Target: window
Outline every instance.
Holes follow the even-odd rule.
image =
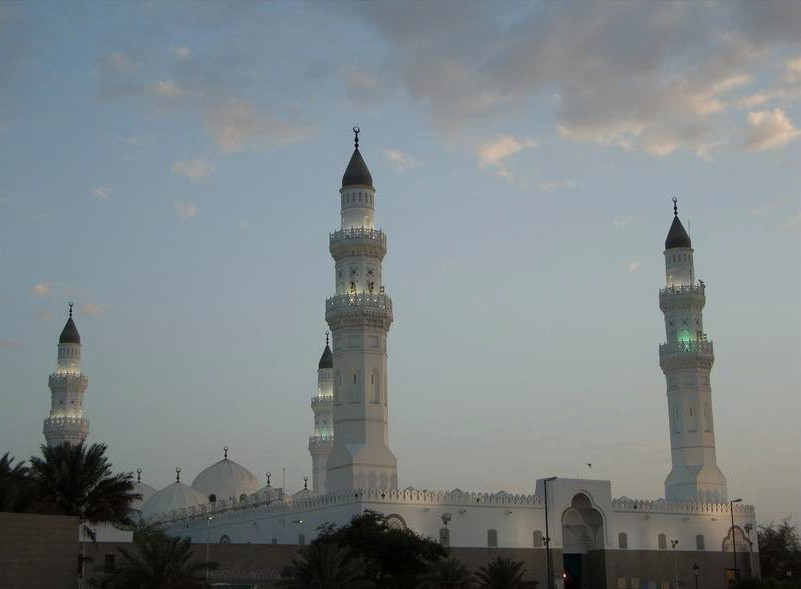
[[[116,554],[104,554],[104,563],[103,568],[104,572],[109,573],[113,572],[116,567]]]
[[[298,539],[298,545],[301,546],[305,546],[306,543],[305,536],[304,534],[299,534]]]
[[[664,534],[659,534],[658,537],[658,548],[661,550],[665,550],[667,547],[667,542],[666,535]]]
[[[696,549],[700,551],[701,551],[705,550],[705,545],[704,536],[700,534],[696,536]]]
[[[497,547],[498,543],[497,536],[497,530],[493,529],[489,529],[487,532],[487,543],[488,547]]]
[[[278,542],[276,537],[273,537],[271,540],[271,544],[276,545]]]
[[[627,534],[625,533],[620,533],[618,537],[619,548],[622,549],[626,549],[628,548],[627,539]]]
[[[230,539],[228,535],[223,535],[220,539],[220,544],[230,544]]]
[[[533,547],[536,548],[542,548],[543,546],[543,536],[541,531],[537,530],[533,532]]]
[[[371,381],[373,385],[373,404],[380,404],[381,400],[381,395],[380,374],[376,372],[371,375]]]
[[[442,527],[439,531],[439,544],[445,547],[450,547],[450,536],[448,528]]]

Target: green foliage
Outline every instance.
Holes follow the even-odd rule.
[[[366,568],[365,563],[353,555],[350,549],[334,543],[315,543],[305,549],[282,573],[282,579],[278,582],[278,586],[293,589],[371,589],[375,587],[374,583],[366,577]]]
[[[468,570],[458,559],[451,557],[443,557],[438,560],[430,564],[427,572],[422,575],[420,579],[420,585],[421,589],[467,589],[473,586],[473,576]]]
[[[197,562],[193,557],[190,540],[169,536],[162,531],[148,530],[147,533],[137,535],[134,540],[135,553],[125,548],[118,549],[123,560],[116,569],[92,580],[92,585],[106,589],[201,589],[207,586],[205,580],[207,568],[212,570],[217,568],[216,563]]]
[[[780,582],[786,587],[801,587],[801,541],[796,527],[786,519],[778,524],[772,522],[766,526],[759,526],[758,535],[760,566],[763,579],[772,579]],[[792,575],[788,579],[787,570],[791,571]]]
[[[67,443],[56,446],[41,446],[42,457],[31,457],[30,477],[36,487],[37,494],[35,510],[39,512],[78,516],[90,523],[108,522],[122,524],[130,524],[130,502],[141,497],[133,492],[134,484],[131,473],[113,474],[110,462],[106,456],[106,444],[93,444],[87,448],[83,443],[73,446]]]
[[[525,581],[524,578],[526,571],[522,562],[514,561],[509,558],[497,556],[485,567],[480,567],[476,575],[479,582],[479,587],[483,589],[533,589],[537,586],[537,581]]]
[[[11,512],[25,512],[30,510],[32,506],[32,501],[35,496],[35,487],[30,478],[28,468],[22,463],[18,462],[14,464],[14,458],[5,453],[0,459],[0,511]]]

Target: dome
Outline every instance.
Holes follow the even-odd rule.
[[[326,345],[323,352],[318,365],[318,369],[333,369],[333,357],[332,352],[328,343],[326,341]]]
[[[357,147],[354,151],[348,164],[342,179],[342,188],[357,185],[372,187],[373,183],[371,175],[368,168]]]
[[[75,323],[72,318],[72,311],[70,311],[70,315],[59,337],[59,344],[63,344],[67,343],[74,344],[81,344],[80,336]]]
[[[665,250],[677,248],[691,248],[691,241],[689,236],[678,217],[675,215],[665,242]]]
[[[192,488],[203,495],[207,502],[210,495],[215,495],[217,501],[226,500],[232,497],[238,498],[242,495],[249,495],[259,490],[259,483],[255,476],[246,468],[231,460],[226,457],[224,459],[208,467],[196,476],[192,484]]]
[[[201,494],[185,484],[177,481],[156,492],[142,505],[141,510],[142,515],[146,520],[162,513],[167,513],[171,511],[205,504],[208,500]]]
[[[144,504],[157,492],[156,489],[147,484],[140,481],[137,481],[134,485],[133,493],[141,495],[141,499],[138,499],[131,502],[130,508],[136,510],[141,511]]]

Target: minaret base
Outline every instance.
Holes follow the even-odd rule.
[[[398,488],[397,461],[390,449],[386,446],[348,444],[344,446],[334,446],[328,461],[326,488],[328,492],[345,490],[368,489],[393,490]]]

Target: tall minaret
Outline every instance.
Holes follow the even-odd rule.
[[[674,218],[665,242],[666,287],[659,292],[660,309],[664,312],[667,341],[659,347],[660,366],[666,376],[672,460],[672,469],[665,481],[665,496],[667,500],[679,502],[696,501],[721,503],[727,500],[726,479],[716,464],[716,457],[710,379],[710,372],[714,361],[713,346],[704,332],[702,312],[705,304],[705,287],[703,282],[695,279],[691,241],[678,216],[676,198],[674,198]]]
[[[341,196],[341,229],[330,235],[329,250],[335,261],[335,278],[336,294],[326,300],[326,319],[333,334],[333,401],[334,445],[327,463],[327,491],[367,488],[397,489],[397,467],[395,457],[388,446],[387,373],[387,334],[392,322],[392,304],[382,285],[382,261],[386,253],[386,235],[375,228],[374,209],[375,191],[370,173],[359,151],[358,127],[354,127],[355,148],[342,179]]]
[[[328,332],[326,332],[326,345],[318,364],[317,377],[318,382],[316,395],[311,399],[311,405],[314,415],[314,433],[309,439],[309,449],[312,459],[312,489],[315,494],[325,493],[326,487],[327,461],[334,443],[333,412],[333,355],[329,345]]]
[[[75,445],[84,441],[88,434],[88,421],[83,418],[83,397],[88,384],[88,377],[81,372],[81,342],[79,333],[73,319],[73,303],[69,303],[69,316],[59,338],[56,370],[49,377],[49,386],[51,393],[51,409],[48,417],[44,421],[43,430],[48,446],[55,446],[65,442]]]

